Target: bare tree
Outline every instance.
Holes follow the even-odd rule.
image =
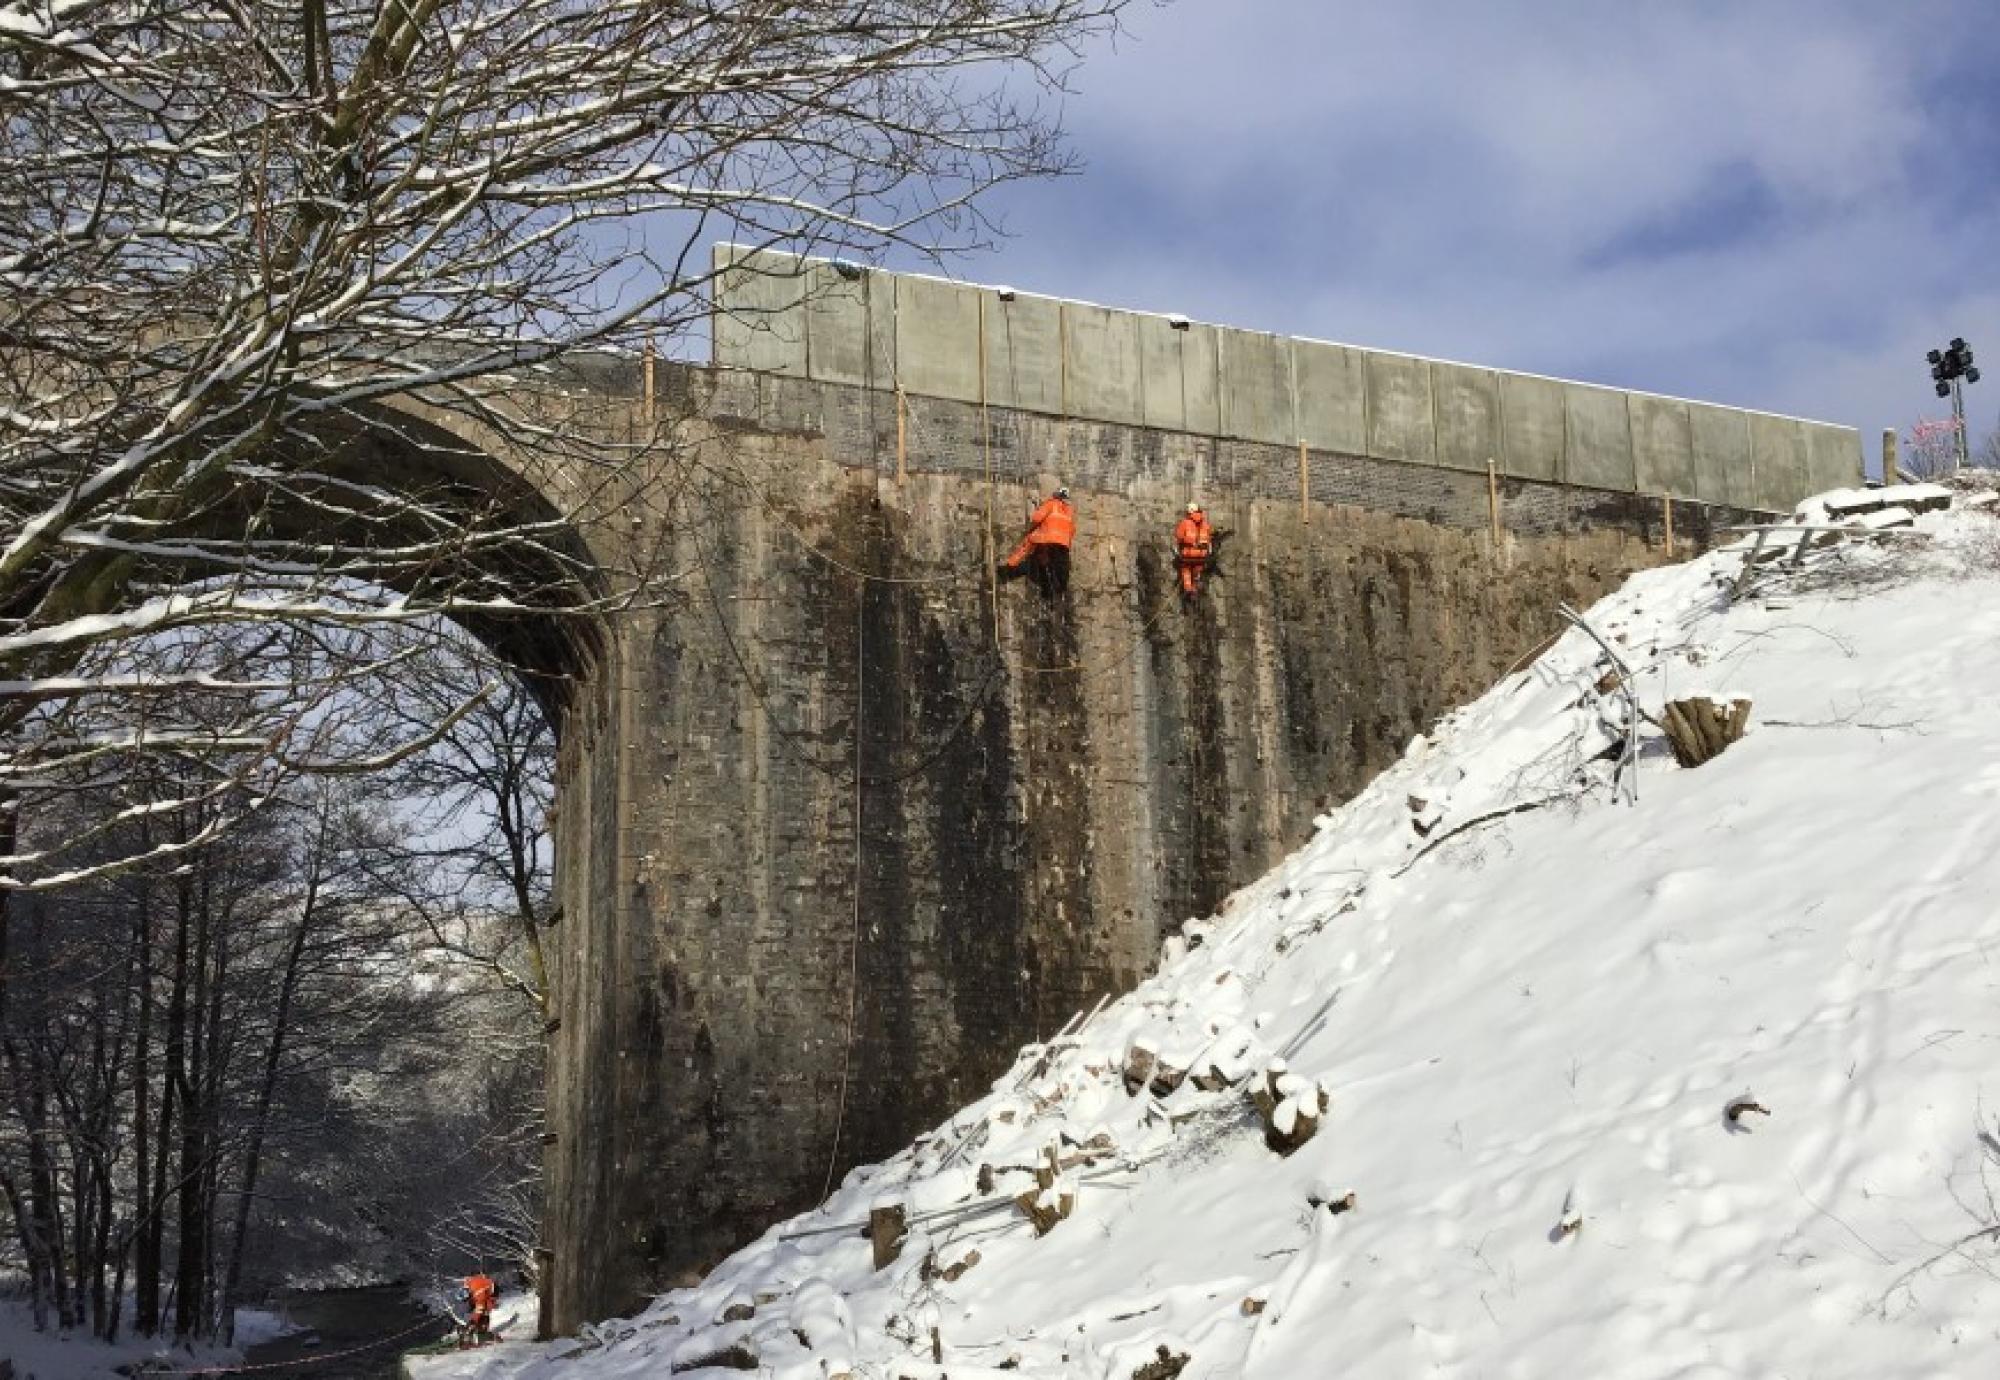
[[[753,243],[868,255],[896,243],[944,253],[987,233],[975,199],[994,184],[1067,166],[1048,111],[1082,40],[1113,25],[1124,0],[292,0],[190,7],[175,0],[0,0],[0,566],[0,815],[35,807],[42,782],[75,765],[115,774],[122,758],[157,750],[229,762],[233,800],[269,800],[299,773],[380,765],[430,738],[361,745],[323,729],[343,684],[382,671],[368,640],[334,637],[339,630],[434,626],[437,615],[479,624],[499,644],[523,617],[571,621],[633,596],[658,574],[642,556],[628,570],[597,572],[574,536],[575,523],[637,484],[629,450],[587,436],[560,396],[566,360],[685,334],[707,310],[711,270],[697,250],[716,231]],[[1,834],[0,887],[57,886],[132,860],[71,839]],[[204,657],[205,629],[247,623],[285,629],[263,656],[227,669]],[[228,691],[233,717],[199,725],[175,719],[158,692],[171,683]],[[376,485],[369,455],[386,435],[419,459],[394,486]],[[170,681],[133,661],[130,642],[184,640]],[[504,440],[512,469],[485,467],[466,435]],[[521,476],[553,465],[570,476],[561,497]],[[203,841],[152,839],[151,857],[174,857]],[[189,787],[194,805],[225,791],[212,777]]]

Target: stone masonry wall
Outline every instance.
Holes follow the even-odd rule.
[[[769,375],[689,370],[669,373],[660,405],[679,441],[658,459],[677,580],[662,601],[624,616],[592,706],[563,745],[558,1008],[550,1091],[551,1322],[566,1329],[709,1265],[780,1216],[811,1206],[851,1166],[891,1151],[985,1088],[1017,1049],[1144,975],[1163,937],[1303,842],[1317,813],[1351,795],[1440,714],[1477,693],[1557,628],[1557,603],[1583,604],[1666,552],[1660,500],[1324,453],[1019,413]],[[1075,489],[1081,527],[1067,599],[990,579],[1034,500],[1059,481]],[[1190,496],[1229,534],[1205,597],[1182,609],[1167,538]],[[1673,524],[1685,552],[1742,514],[1676,503]]]

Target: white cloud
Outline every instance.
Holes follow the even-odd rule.
[[[1965,137],[2000,121],[2000,102],[1979,87],[2000,70],[2000,43],[1982,0],[1816,0],[1490,3],[1483,0],[1184,0],[1135,15],[1135,40],[1091,57],[1069,110],[1075,144],[1090,166],[1079,180],[1011,192],[1001,205],[1018,237],[961,271],[1054,293],[1828,417],[1875,432],[1937,408],[1924,375],[1923,348],[1962,333],[2000,359],[2000,301],[1984,256],[2000,238],[1993,166],[1951,169],[1953,147],[1992,159],[2000,142]],[[2000,374],[1986,387],[2000,415]]]

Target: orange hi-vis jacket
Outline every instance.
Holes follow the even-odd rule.
[[[495,1304],[497,1291],[493,1280],[483,1273],[466,1279],[465,1285],[471,1309],[476,1314],[490,1314]]]
[[[1199,513],[1183,517],[1177,525],[1174,538],[1179,554],[1184,558],[1204,558],[1210,553],[1213,543],[1213,530],[1205,514]]]
[[[1072,545],[1075,532],[1075,521],[1073,504],[1052,495],[1037,508],[1031,518],[1027,541],[1034,545],[1054,545],[1066,548]]]

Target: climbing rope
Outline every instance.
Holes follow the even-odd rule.
[[[861,930],[863,808],[862,760],[865,680],[865,583],[856,589],[856,684],[853,734],[852,919],[847,1014],[835,1127],[821,1199],[830,1196],[839,1160],[839,1151],[849,1090],[858,1004],[858,953]]]

